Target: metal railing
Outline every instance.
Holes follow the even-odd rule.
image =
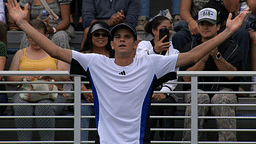
[[[241,76],[246,77],[255,76],[256,72],[247,71],[233,72],[215,72],[205,72],[201,71],[197,72],[182,72],[178,72],[178,76],[191,76],[191,83],[185,82],[175,82],[179,85],[186,84],[191,84],[191,91],[185,91],[179,90],[171,92],[170,93],[180,94],[191,93],[191,104],[187,104],[182,102],[169,104],[163,103],[152,104],[152,106],[174,106],[185,107],[191,105],[191,116],[151,116],[151,118],[166,118],[174,119],[178,121],[181,119],[190,118],[191,120],[191,128],[151,128],[151,131],[172,131],[176,132],[191,131],[191,141],[183,141],[179,140],[173,141],[165,141],[155,140],[150,143],[190,143],[194,144],[225,143],[246,143],[256,143],[256,139],[253,141],[222,142],[216,141],[198,141],[198,132],[209,132],[226,131],[255,132],[256,129],[198,129],[198,119],[218,119],[222,118],[233,119],[246,119],[255,120],[256,118],[255,116],[246,117],[244,116],[236,116],[232,117],[224,116],[198,116],[198,106],[230,106],[231,104],[197,104],[197,97],[198,93],[197,88],[198,84],[214,84],[212,83],[203,82],[198,82],[198,76]],[[97,129],[93,128],[81,128],[81,118],[94,118],[94,116],[81,116],[81,105],[92,105],[90,104],[81,104],[81,93],[90,93],[87,91],[81,91],[81,78],[77,76],[74,77],[74,82],[59,82],[55,81],[54,83],[70,83],[74,84],[74,91],[61,91],[61,93],[74,93],[74,103],[55,103],[47,104],[31,103],[27,104],[17,103],[0,103],[0,106],[28,105],[59,105],[74,106],[74,116],[0,116],[0,120],[4,119],[8,121],[8,119],[21,118],[52,118],[73,119],[73,128],[8,128],[0,128],[0,132],[27,131],[73,131],[73,140],[69,141],[4,141],[0,141],[0,143],[73,143],[77,144],[82,143],[94,143],[94,141],[81,141],[81,130],[94,131]],[[67,76],[69,72],[63,71],[32,71],[34,72],[26,71],[0,71],[0,76],[23,76],[27,75],[42,76]],[[231,106],[242,107],[252,107],[256,106],[256,102],[251,104],[233,104]],[[0,84],[21,84],[25,82],[0,81]],[[248,94],[253,92],[247,91],[242,92],[238,91],[232,92],[220,92],[223,93]],[[20,93],[20,91],[7,90],[9,91],[0,91],[0,93],[6,93],[11,94]],[[238,82],[235,84],[247,85],[256,84],[252,82]],[[221,93],[217,91],[211,92],[206,91],[201,93]],[[221,84],[230,84],[225,82]],[[161,92],[154,92],[157,93],[163,93]]]

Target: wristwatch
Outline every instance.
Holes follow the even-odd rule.
[[[218,52],[214,58],[215,60],[219,60],[222,56],[220,52]]]
[[[56,33],[57,32],[56,28],[51,28],[53,29],[53,33]]]

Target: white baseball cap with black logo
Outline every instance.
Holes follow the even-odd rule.
[[[210,24],[215,24],[219,21],[218,18],[218,14],[216,10],[212,8],[205,8],[201,10],[198,12],[198,20],[197,22],[199,23],[203,21],[206,21],[212,23]]]

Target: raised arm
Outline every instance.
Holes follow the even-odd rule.
[[[191,20],[193,19],[190,13],[192,2],[192,0],[181,0],[180,9],[180,14],[181,18],[185,20],[187,23]]]
[[[207,54],[211,52],[211,51],[222,43],[227,39],[241,26],[244,19],[249,10],[250,9],[247,9],[242,12],[233,20],[231,20],[232,14],[230,13],[227,21],[226,28],[223,32],[219,34],[215,37],[205,42],[191,50],[185,53],[183,53],[179,54],[178,59],[176,65],[176,67],[181,67],[187,65],[191,63],[194,63],[198,61]]]
[[[54,43],[42,34],[33,28],[26,20],[28,12],[28,4],[25,6],[23,11],[16,0],[8,0],[8,3],[6,3],[7,8],[9,12],[9,14],[12,18],[23,31],[27,33],[27,35],[31,38],[43,49],[52,57],[63,61],[70,64],[72,59],[72,51],[67,49],[63,49],[54,44]]]
[[[181,0],[180,9],[180,15],[182,19],[184,19],[187,23],[190,31],[192,35],[194,35],[198,34],[198,24],[193,18],[190,12],[192,4],[192,0]]]

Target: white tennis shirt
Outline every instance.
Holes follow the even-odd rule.
[[[93,92],[96,121],[96,125],[100,139],[100,144],[142,144],[145,137],[145,129],[148,113],[149,104],[152,88],[153,81],[158,79],[171,72],[175,72],[175,69],[178,53],[170,56],[150,55],[144,57],[138,58],[135,57],[133,62],[127,66],[119,66],[115,64],[114,60],[102,55],[94,54],[84,54],[76,51],[72,51],[72,60],[69,71],[71,75],[79,75],[84,76],[86,71],[89,73]]]

